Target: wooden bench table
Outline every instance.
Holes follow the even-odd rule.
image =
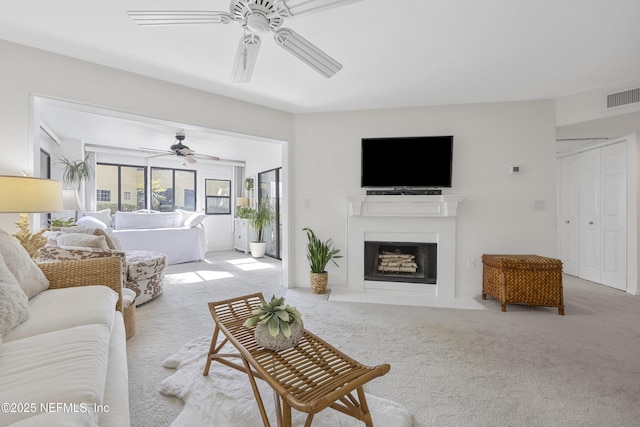
[[[253,330],[242,326],[246,319],[252,316],[250,312],[265,300],[260,292],[227,300],[208,303],[215,327],[203,375],[208,375],[211,362],[217,361],[247,374],[265,426],[270,425],[255,379],[262,379],[273,389],[278,426],[290,427],[292,422],[291,408],[307,413],[305,427],[310,426],[314,415],[326,408],[330,407],[364,422],[366,426],[373,426],[363,387],[365,383],[388,372],[391,367],[387,364],[371,367],[363,365],[347,356],[307,330],[296,347],[276,352],[262,348],[255,342]],[[220,352],[227,343],[233,344],[238,353],[226,354]],[[222,342],[217,343],[220,332],[223,336]]]

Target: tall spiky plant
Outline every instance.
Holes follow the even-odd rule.
[[[334,248],[332,239],[329,239],[324,242],[317,238],[314,232],[308,228],[303,228],[303,231],[306,231],[308,240],[307,249],[307,253],[306,255],[309,262],[311,273],[323,273],[329,261],[333,262],[337,267],[338,265],[335,259],[343,257],[339,255],[340,249]]]
[[[257,242],[263,242],[263,234],[264,228],[268,227],[275,219],[275,213],[268,196],[259,200],[257,205],[249,214],[248,220],[250,227],[257,231]]]
[[[63,167],[63,182],[69,186],[75,186],[75,188],[79,190],[83,181],[91,179],[93,175],[93,170],[90,161],[90,153],[86,153],[83,160],[76,160],[72,161],[61,155],[59,162]]]

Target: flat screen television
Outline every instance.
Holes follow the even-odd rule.
[[[361,152],[361,187],[366,188],[382,187],[397,188],[450,188],[452,183],[453,136],[424,136],[422,137],[405,137],[363,138]]]

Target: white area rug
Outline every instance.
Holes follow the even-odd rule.
[[[245,374],[218,363],[212,363],[208,376],[202,376],[211,337],[202,337],[193,340],[186,344],[175,354],[166,359],[163,366],[177,371],[161,383],[160,392],[165,395],[178,397],[184,401],[184,409],[170,426],[175,427],[201,425],[218,426],[261,426],[262,422],[257,404],[250,386],[249,379]],[[407,409],[395,402],[367,394],[367,401],[375,427],[409,427],[413,425],[412,416]],[[332,427],[363,426],[362,422],[329,408],[315,416],[312,426],[317,427]],[[272,390],[262,381],[258,380],[257,383],[271,423],[275,425],[276,421]],[[307,414],[293,410],[293,425],[303,425]]]

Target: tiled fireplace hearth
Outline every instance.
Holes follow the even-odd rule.
[[[463,197],[444,195],[439,196],[389,195],[348,196],[347,281],[347,289],[332,291],[331,299],[358,300],[356,296],[361,295],[361,301],[367,301],[367,295],[379,298],[388,298],[388,303],[398,303],[397,296],[403,294],[411,300],[407,303],[422,305],[416,300],[429,301],[423,305],[439,305],[438,301],[450,301],[455,299],[456,243],[456,230],[457,208]],[[406,251],[411,252],[411,245],[435,248],[435,254],[429,257],[432,263],[435,259],[435,280],[422,281],[412,280],[404,281],[395,279],[387,281],[382,278],[368,279],[365,269],[365,258],[372,255],[365,250],[365,242],[375,242],[383,245],[400,243],[400,249],[406,247]]]

